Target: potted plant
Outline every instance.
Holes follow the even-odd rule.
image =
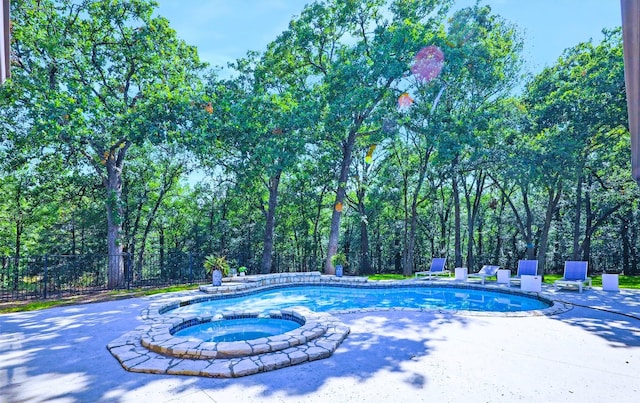
[[[246,273],[248,269],[244,266],[240,266],[238,269],[238,272],[240,276],[245,276]]]
[[[342,277],[344,269],[344,267],[348,265],[347,258],[346,260],[346,255],[342,252],[338,252],[331,257],[331,262],[335,269],[335,275],[338,277]]]
[[[212,286],[220,286],[222,282],[222,278],[227,276],[229,272],[230,266],[225,256],[209,255],[204,259],[204,266],[208,274],[212,275]]]

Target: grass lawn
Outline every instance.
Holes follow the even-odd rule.
[[[640,289],[640,276],[627,276],[619,275],[619,287],[629,289]],[[369,276],[368,279],[373,281],[386,280],[399,280],[408,279],[414,277],[406,277],[400,274],[385,273],[387,274],[377,274]],[[551,284],[556,280],[560,279],[563,275],[555,274],[546,274],[544,277],[544,283]],[[592,286],[602,287],[602,280],[600,275],[592,277]]]
[[[385,274],[375,274],[367,277],[370,280],[378,281],[383,280],[402,280],[410,278],[413,278],[413,276],[409,277],[404,276],[401,274],[387,273],[383,273]]]
[[[640,289],[640,276],[627,276],[619,275],[619,287],[629,289]],[[548,274],[544,276],[544,283],[553,284],[554,281],[561,278],[563,276],[561,275]],[[592,286],[602,287],[602,277],[599,275],[595,276],[592,276]]]

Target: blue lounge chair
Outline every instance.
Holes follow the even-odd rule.
[[[484,265],[480,270],[480,271],[476,273],[472,273],[468,274],[469,279],[470,278],[481,278],[481,281],[483,285],[485,282],[486,277],[495,276],[497,275],[497,272],[500,268],[500,266],[486,265]]]
[[[517,273],[516,276],[510,278],[509,286],[512,282],[517,285],[521,284],[521,276],[526,275],[533,275],[533,276],[537,275],[538,261],[536,260],[519,260],[518,263]]]
[[[584,286],[592,289],[592,278],[587,277],[588,263],[587,261],[565,261],[564,274],[562,278],[554,282],[554,287],[556,291],[558,287],[573,288],[577,287],[577,288],[581,294]]]
[[[418,278],[420,276],[427,276],[430,281],[432,276],[446,275],[450,276],[451,272],[445,269],[446,258],[433,258],[429,271],[423,271],[415,272],[415,278]]]

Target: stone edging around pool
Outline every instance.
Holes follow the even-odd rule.
[[[172,335],[169,330],[193,318],[186,318],[179,320],[157,321],[148,325],[142,325],[135,330],[125,334],[107,345],[108,349],[126,370],[133,372],[184,375],[193,375],[209,377],[226,378],[245,376],[329,357],[347,336],[350,331],[348,327],[330,314],[313,312],[303,307],[297,307],[279,312],[303,318],[305,325],[284,334],[271,337],[235,342],[221,342],[217,343],[197,342]],[[243,316],[251,314],[243,313],[228,313],[231,316]]]
[[[275,287],[299,284],[356,287],[389,288],[399,288],[416,286],[457,288],[482,290],[514,295],[519,295],[541,300],[551,305],[547,309],[515,312],[504,312],[455,310],[416,308],[378,308],[332,311],[333,314],[340,314],[367,311],[400,310],[411,310],[450,313],[466,316],[494,316],[513,317],[548,316],[570,311],[573,307],[569,304],[553,300],[535,292],[524,292],[514,288],[491,284],[479,285],[451,280],[438,279],[431,281],[425,279],[411,280],[371,281],[364,277],[321,275],[321,272],[303,272],[301,273],[283,273],[229,278],[222,286],[199,286],[200,290],[208,295],[194,297],[190,299],[168,304],[151,306],[147,314],[152,317],[160,315],[171,315],[171,310],[185,305],[223,298],[254,293]]]
[[[176,297],[153,302],[142,311],[141,319],[147,323],[125,334],[106,346],[126,370],[133,372],[202,376],[223,378],[238,377],[267,371],[329,357],[347,336],[351,329],[331,314],[313,312],[301,306],[286,310],[305,317],[305,322],[327,330],[316,337],[294,333],[292,338],[303,342],[284,345],[280,337],[269,338],[266,343],[260,339],[240,342],[216,343],[195,342],[173,336],[170,330],[189,320],[207,320],[207,318],[188,317],[170,311],[181,306],[216,299],[250,294],[274,287],[299,284],[388,288],[412,286],[466,288],[495,291],[500,293],[517,294],[540,299],[551,304],[548,309],[517,312],[487,312],[456,310],[442,310],[402,308],[388,308],[348,309],[332,313],[337,314],[391,310],[414,310],[473,316],[494,316],[513,317],[555,315],[572,309],[572,305],[544,297],[537,293],[526,293],[503,287],[488,285],[480,286],[443,280],[428,281],[416,280],[372,282],[360,277],[341,277],[322,275],[318,272],[303,273],[286,273],[239,277],[227,280],[219,287],[201,286],[199,290],[207,295]],[[224,315],[248,315],[247,311],[226,313]]]

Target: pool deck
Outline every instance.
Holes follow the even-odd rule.
[[[560,290],[544,285],[542,296],[570,305],[571,309],[557,314],[520,317],[460,315],[448,312],[399,310],[354,312],[334,315],[350,328],[350,334],[337,348],[331,357],[243,377],[226,379],[127,372],[105,347],[112,341],[144,324],[144,312],[151,306],[167,299],[201,295],[196,291],[0,315],[0,402],[47,401],[74,402],[183,402],[350,402],[418,402],[425,401],[468,402],[573,402],[596,401],[635,402],[640,400],[640,292],[634,290],[606,291],[596,288],[582,292]],[[449,283],[448,278],[433,283]]]

